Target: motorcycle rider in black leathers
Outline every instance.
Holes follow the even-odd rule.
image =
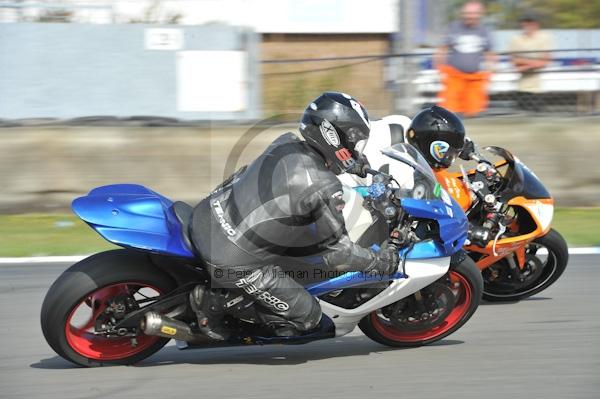
[[[366,110],[357,100],[344,93],[326,92],[313,101],[305,110],[299,129],[304,141],[291,133],[280,136],[253,162],[236,172],[196,206],[193,212],[191,234],[193,244],[206,263],[211,275],[211,287],[197,286],[190,295],[190,303],[197,316],[199,330],[214,339],[227,339],[230,332],[224,321],[225,315],[266,326],[279,336],[300,335],[318,327],[322,316],[319,304],[304,288],[282,269],[288,259],[310,256],[322,256],[323,267],[336,271],[361,271],[386,275],[395,273],[399,262],[397,248],[390,243],[377,253],[354,244],[349,238],[344,224],[342,187],[336,175],[346,172],[364,175],[365,166],[359,154],[370,134],[370,121]]]

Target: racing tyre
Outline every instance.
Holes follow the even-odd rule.
[[[50,288],[44,300],[41,311],[41,325],[44,337],[53,350],[64,359],[81,366],[126,365],[138,362],[162,348],[169,340],[164,338],[144,335],[136,329],[116,332],[110,329],[111,324],[129,312],[151,303],[157,296],[167,293],[175,288],[176,284],[170,276],[153,265],[146,254],[127,250],[114,250],[96,254],[77,263],[65,271]]]
[[[565,271],[569,258],[568,247],[563,237],[556,230],[551,229],[547,234],[536,239],[526,247],[525,258],[525,268],[516,276],[509,272],[509,266],[508,261],[504,259],[491,266],[483,271],[484,281],[484,290],[483,299],[492,302],[514,302],[532,296],[544,290],[554,283]]]
[[[376,311],[364,317],[359,324],[359,328],[371,339],[382,344],[395,347],[415,347],[429,344],[442,339],[462,327],[471,317],[478,307],[483,292],[483,280],[480,272],[471,258],[467,257],[459,263],[451,266],[449,272],[443,277],[425,288],[410,296]]]

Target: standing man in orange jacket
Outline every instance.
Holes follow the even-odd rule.
[[[443,87],[439,95],[441,100],[440,105],[454,112],[469,116],[475,116],[487,108],[488,100],[487,89],[490,77],[490,71],[496,55],[491,52],[492,45],[490,31],[480,23],[485,10],[483,4],[477,1],[469,1],[462,6],[461,13],[461,19],[453,22],[450,27],[443,45],[439,48],[434,56],[434,63],[440,72]]]

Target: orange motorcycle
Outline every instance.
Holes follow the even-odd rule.
[[[534,173],[508,151],[499,147],[486,147],[486,151],[499,160],[493,162],[472,151],[465,157],[478,163],[475,169],[466,171],[461,165],[461,172],[451,172],[445,169],[434,170],[438,181],[461,206],[469,218],[471,228],[469,239],[465,248],[482,272],[484,283],[484,299],[488,301],[515,301],[537,294],[555,282],[565,270],[568,260],[568,248],[562,236],[551,227],[554,205],[552,197]]]

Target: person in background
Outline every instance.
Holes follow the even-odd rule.
[[[490,76],[490,71],[495,61],[495,54],[491,52],[492,46],[489,30],[480,23],[484,13],[484,5],[477,1],[469,1],[462,6],[461,13],[461,19],[452,23],[443,45],[437,49],[434,59],[434,65],[440,71],[443,89],[439,94],[441,100],[440,105],[454,112],[467,116],[475,116],[487,108],[488,101],[487,88]]]
[[[551,62],[551,54],[549,51],[553,46],[553,40],[549,33],[540,30],[539,16],[534,11],[528,11],[521,17],[520,21],[522,32],[511,39],[508,48],[508,52],[515,52],[511,58],[512,63],[521,75],[518,85],[519,94],[518,99],[520,109],[529,109],[537,112],[540,108],[537,94],[541,89],[540,75],[539,71]]]

